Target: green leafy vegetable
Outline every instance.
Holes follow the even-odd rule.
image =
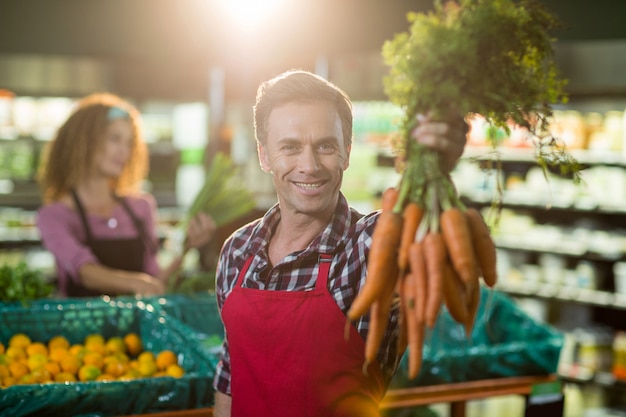
[[[229,158],[222,153],[217,153],[212,160],[206,173],[204,185],[196,196],[182,223],[184,230],[192,218],[201,211],[209,214],[213,219],[218,227],[226,224],[248,213],[256,207],[256,200],[243,181],[238,175],[237,168]]]
[[[25,305],[34,300],[50,296],[54,290],[54,286],[46,281],[40,271],[31,269],[23,261],[14,266],[4,264],[0,268],[0,301],[5,302],[20,302]]]
[[[441,179],[438,190],[430,190],[429,194],[454,194],[452,184],[439,169],[437,156],[415,143],[409,136],[416,124],[415,114],[430,114],[439,120],[452,120],[456,117],[480,114],[493,126],[492,132],[502,129],[509,134],[511,122],[527,129],[536,150],[536,161],[545,171],[549,165],[559,165],[563,173],[570,173],[578,182],[580,166],[566,151],[561,141],[548,133],[548,120],[552,113],[551,104],[568,100],[563,90],[566,81],[560,78],[553,56],[553,39],[548,32],[559,26],[559,21],[538,3],[531,0],[460,0],[460,3],[436,1],[434,11],[426,13],[408,13],[410,29],[385,42],[381,53],[390,70],[384,81],[385,90],[390,100],[404,110],[397,145],[400,167],[404,172],[401,188],[405,194],[399,199],[398,208],[406,202],[407,193],[411,190],[421,193],[411,198],[419,201],[425,197],[427,189],[423,187],[429,178]],[[494,147],[498,144],[494,133],[491,139]]]

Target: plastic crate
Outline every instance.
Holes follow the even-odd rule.
[[[547,375],[555,373],[564,339],[563,334],[547,324],[537,322],[520,309],[512,298],[499,291],[482,288],[480,305],[471,338],[466,338],[463,326],[455,322],[444,306],[433,329],[427,330],[423,354],[423,362],[417,377],[411,381],[408,377],[408,356],[406,352],[402,358],[398,369],[391,383],[392,388],[419,386],[518,376]]]
[[[215,294],[212,292],[203,292],[191,295],[181,295],[177,294],[160,297],[150,298],[145,298],[144,301],[161,309],[168,315],[175,318],[188,328],[193,333],[190,337],[194,339],[210,357],[214,366],[219,360],[224,333],[223,324],[220,317]]]
[[[179,362],[187,373],[181,378],[166,377],[138,379],[127,381],[88,382],[18,385],[0,390],[0,415],[13,417],[32,416],[109,416],[161,412],[212,406],[214,397],[212,383],[215,372],[214,364],[193,338],[189,339],[187,327],[154,306],[141,300],[125,299],[111,299],[104,297],[99,299],[39,300],[28,307],[0,306],[0,341],[6,344],[12,335],[19,332],[29,335],[33,341],[46,341],[58,334],[64,335],[72,343],[82,342],[87,334],[98,333],[107,338],[135,332],[141,337],[145,350],[156,352],[166,349],[172,350],[178,354]]]

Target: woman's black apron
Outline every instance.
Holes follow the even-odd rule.
[[[143,223],[134,213],[124,198],[114,195],[115,199],[119,202],[130,217],[138,233],[137,237],[131,238],[118,238],[100,239],[93,236],[87,220],[86,212],[75,191],[72,191],[72,196],[86,234],[86,243],[101,264],[110,268],[134,272],[144,272],[144,257],[146,249],[155,250],[153,243],[146,234]],[[70,277],[68,281],[67,295],[71,297],[87,297],[103,295],[102,292],[89,289],[79,284],[80,280]]]

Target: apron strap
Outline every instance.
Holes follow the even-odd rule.
[[[331,254],[327,254],[321,253],[323,254],[319,254],[318,267],[318,275],[315,286],[317,290],[325,290],[327,289],[330,267],[332,260],[333,256]]]
[[[154,253],[159,249],[154,243],[148,236],[145,230],[143,221],[138,218],[132,210],[129,205],[126,199],[113,193],[113,197],[119,202],[130,217],[135,227],[139,234],[140,238],[151,252]]]
[[[74,188],[71,193],[74,203],[79,213],[83,227],[85,231],[87,239],[87,242],[90,246],[93,241],[93,237],[86,217],[86,213],[84,207],[81,202]]]

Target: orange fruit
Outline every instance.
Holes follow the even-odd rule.
[[[121,376],[126,373],[129,368],[127,365],[120,361],[114,360],[116,361],[109,361],[104,367],[104,372],[116,378]]]
[[[28,369],[32,372],[35,369],[42,367],[44,367],[47,362],[48,362],[48,358],[45,354],[36,353],[27,358],[27,365]]]
[[[129,368],[125,374],[124,374],[120,377],[117,379],[124,381],[136,379],[141,377],[142,376],[139,372],[139,371],[135,369]]]
[[[86,352],[82,359],[83,359],[83,364],[87,365],[87,364],[96,366],[99,369],[101,369],[103,365],[103,357],[97,352],[89,351],[87,352]]]
[[[157,372],[157,366],[155,362],[153,361],[146,361],[148,360],[139,362],[139,365],[137,369],[141,375],[141,376],[146,377],[150,377]]]
[[[1,385],[8,388],[9,387],[15,385],[17,382],[16,378],[10,376],[3,378]]]
[[[108,362],[115,361],[121,362],[127,364],[130,360],[130,359],[126,353],[121,352],[119,353],[113,353],[106,356],[103,359],[105,366]]]
[[[25,384],[23,385],[30,384],[34,384],[38,383],[35,376],[29,373],[18,378],[18,384]]]
[[[15,361],[13,362],[12,362],[8,365],[11,376],[17,379],[21,378],[23,376],[29,373],[29,371],[28,367],[24,364],[20,362],[16,361]]]
[[[0,354],[0,364],[8,364],[11,360],[6,354]]]
[[[91,343],[99,344],[104,345],[105,343],[105,337],[100,334],[94,333],[86,336],[84,340],[84,345]]]
[[[9,344],[8,342],[9,347],[13,346],[17,347],[26,348],[31,342],[31,341],[30,337],[23,333],[16,333],[18,334],[14,334],[9,340]]]
[[[165,371],[167,375],[177,378],[178,378],[182,377],[185,373],[184,369],[178,365],[176,364],[172,364],[167,367]]]
[[[43,383],[52,381],[52,374],[44,367],[46,366],[42,366],[40,367],[35,369],[31,371],[31,375],[36,383]]]
[[[126,350],[130,356],[136,356],[140,354],[143,349],[142,339],[135,333],[129,333],[124,336],[123,340],[126,346]]]
[[[70,346],[69,351],[72,355],[82,359],[86,351],[86,348],[81,344],[77,344]]]
[[[105,373],[98,376],[95,380],[98,381],[114,381],[116,378],[114,376]]]
[[[92,381],[102,374],[101,373],[100,369],[94,365],[88,364],[79,368],[78,375],[78,379],[81,381]]]
[[[93,341],[88,341],[84,344],[85,350],[91,352],[95,352],[103,356],[107,353],[104,342],[102,342],[102,343],[97,340],[91,340]]]
[[[82,365],[82,360],[75,356],[71,355],[68,355],[63,358],[59,364],[62,371],[72,374],[77,374]]]
[[[69,349],[70,345],[68,339],[61,335],[59,335],[52,337],[48,342],[48,348],[50,351],[56,348],[58,348]]]
[[[61,369],[59,364],[55,362],[47,362],[45,365],[46,370],[53,376],[61,372]]]
[[[57,382],[73,382],[77,381],[77,379],[75,375],[71,373],[67,372],[60,372],[54,376],[54,381]]]
[[[109,338],[106,343],[105,346],[107,353],[122,353],[126,352],[126,346],[124,342],[122,337],[116,336],[112,336],[114,337]]]
[[[4,364],[0,364],[0,382],[5,378],[10,376],[10,373],[8,365]]]
[[[162,371],[166,369],[170,365],[178,363],[177,356],[173,351],[169,350],[163,350],[157,354],[156,359],[156,364],[158,369]]]
[[[29,357],[35,354],[39,354],[48,355],[48,349],[45,344],[44,344],[40,342],[35,342],[28,345],[25,349],[26,353]]]
[[[70,355],[69,351],[64,348],[58,347],[54,347],[50,350],[48,358],[49,357],[50,361],[56,362],[60,362],[65,356]]]
[[[27,355],[24,349],[24,348],[17,346],[9,346],[6,350],[6,351],[5,355],[11,360],[15,361],[21,359],[25,359]]]
[[[146,351],[141,353],[140,353],[137,358],[137,361],[141,363],[142,362],[155,362],[155,356],[152,352]]]
[[[0,355],[5,353],[5,347],[3,343],[1,341],[0,343]]]

